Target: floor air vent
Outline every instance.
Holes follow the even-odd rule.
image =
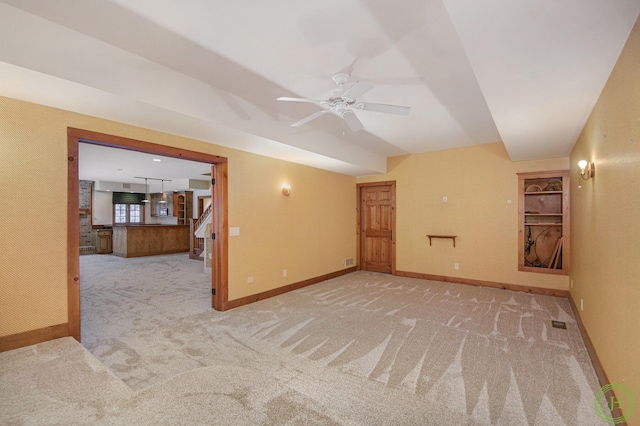
[[[562,329],[567,329],[566,324],[565,322],[557,321],[552,321],[552,327]]]

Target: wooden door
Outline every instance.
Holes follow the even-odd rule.
[[[395,273],[395,244],[393,236],[395,225],[395,182],[386,182],[374,184],[359,185],[360,200],[359,211],[360,239],[359,243],[360,253],[359,266],[364,270],[388,273]]]

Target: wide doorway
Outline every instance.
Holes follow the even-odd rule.
[[[80,341],[80,277],[79,252],[80,248],[79,227],[79,149],[80,143],[93,144],[108,147],[209,164],[211,169],[211,177],[214,183],[211,187],[212,212],[211,229],[215,236],[211,242],[211,306],[217,310],[225,310],[228,300],[227,213],[227,159],[223,157],[142,141],[78,129],[68,128],[68,192],[67,247],[68,257],[67,261],[68,297],[68,314],[69,334]]]

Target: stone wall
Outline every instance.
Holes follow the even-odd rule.
[[[80,254],[94,254],[96,250],[95,244],[92,232],[91,214],[92,204],[92,192],[94,181],[79,180],[79,207],[82,212],[85,208],[87,213],[82,213],[81,212],[79,223],[80,229],[79,236]]]

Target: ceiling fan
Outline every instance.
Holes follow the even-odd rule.
[[[297,127],[305,124],[319,117],[328,113],[332,113],[344,119],[352,131],[357,131],[364,128],[363,124],[358,118],[354,111],[371,111],[399,115],[408,115],[410,111],[410,107],[367,102],[358,102],[357,99],[374,87],[372,84],[358,81],[347,89],[343,88],[350,77],[345,73],[336,73],[332,78],[335,83],[338,87],[330,92],[327,99],[322,100],[288,97],[280,97],[276,99],[282,101],[312,103],[321,106],[323,109],[292,124],[291,127]]]

